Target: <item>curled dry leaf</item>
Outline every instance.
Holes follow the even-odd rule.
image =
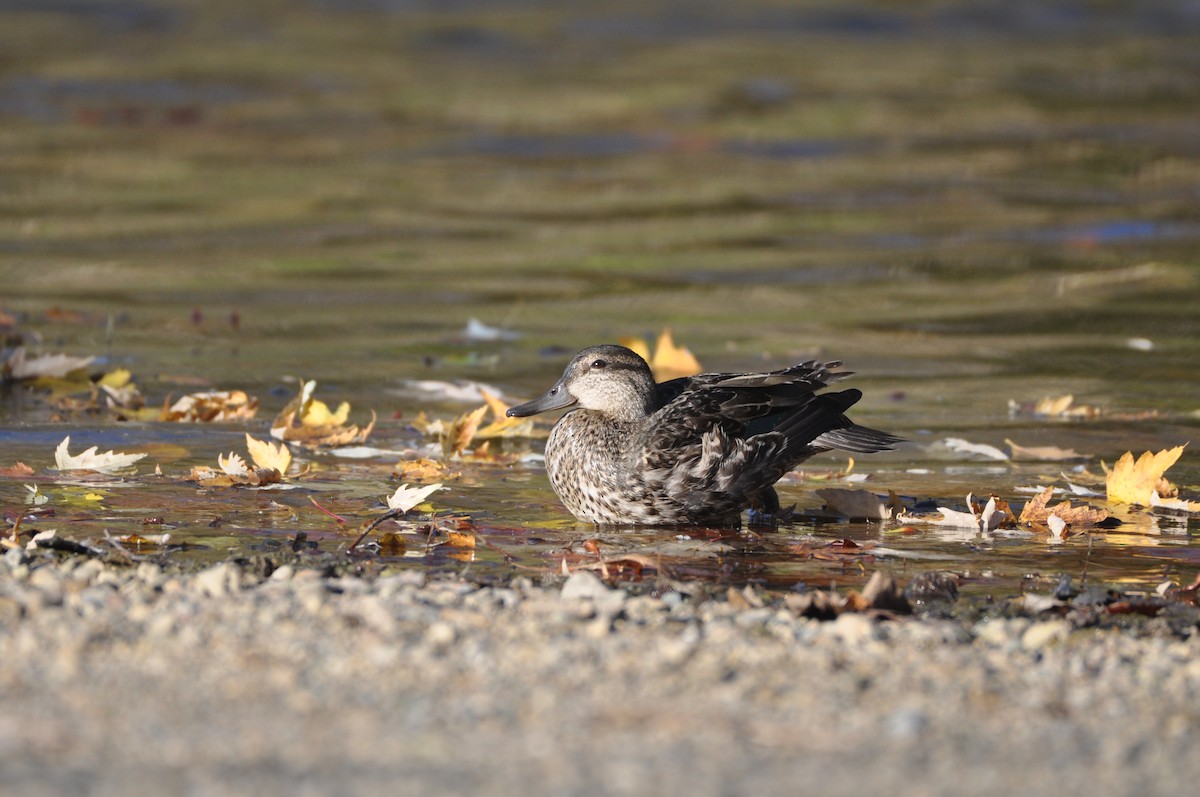
[[[5,467],[0,467],[0,477],[11,478],[27,478],[34,475],[34,469],[22,462],[18,461],[11,466]]]
[[[143,453],[139,454],[131,454],[117,453],[111,450],[101,454],[96,452],[98,447],[94,446],[76,455],[70,455],[68,450],[70,437],[66,436],[56,449],[55,454],[56,468],[61,471],[72,470],[89,470],[104,473],[110,473],[131,467],[147,455]]]
[[[1019,520],[1020,524],[1048,524],[1050,518],[1056,517],[1076,528],[1094,526],[1108,519],[1109,513],[1105,510],[1092,507],[1086,504],[1072,505],[1071,500],[1065,500],[1050,508],[1049,503],[1053,493],[1053,487],[1047,487],[1044,491],[1029,501],[1022,510]]]
[[[1164,478],[1164,474],[1181,456],[1185,446],[1162,450],[1156,454],[1146,451],[1135,461],[1131,452],[1127,452],[1118,459],[1107,473],[1107,497],[1110,502],[1150,506],[1153,494],[1157,493],[1162,498],[1174,498],[1177,494],[1177,489]]]
[[[365,442],[376,422],[376,416],[373,410],[371,422],[362,428],[347,423],[351,405],[344,401],[336,411],[331,411],[325,403],[313,398],[316,382],[311,380],[302,383],[300,393],[288,403],[272,423],[271,436],[309,448],[328,446],[342,446]]]
[[[897,495],[891,491],[886,501],[868,490],[852,490],[840,488],[821,488],[814,492],[825,501],[829,508],[851,519],[864,519],[872,521],[884,521],[893,519],[899,512],[903,511],[903,505]]]
[[[222,422],[252,419],[255,415],[259,406],[259,400],[240,390],[210,391],[193,393],[182,397],[169,407],[165,407],[160,416],[160,421],[177,422]]]

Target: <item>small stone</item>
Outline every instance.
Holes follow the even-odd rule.
[[[235,566],[229,563],[221,563],[198,573],[195,577],[195,584],[200,592],[211,597],[221,597],[240,588],[239,570]]]
[[[32,571],[29,578],[29,584],[40,591],[46,605],[61,605],[63,598],[63,585],[57,573],[49,566],[43,566]]]
[[[1065,642],[1069,636],[1072,627],[1066,620],[1056,619],[1036,623],[1027,628],[1021,638],[1021,646],[1028,650],[1038,650]]]
[[[566,601],[579,600],[589,598],[593,600],[597,600],[612,592],[599,578],[592,573],[585,571],[575,571],[568,578],[564,584],[561,593],[562,600]]]
[[[136,569],[136,575],[143,583],[152,588],[158,588],[165,580],[162,568],[158,565],[152,562],[141,562]]]
[[[432,646],[440,648],[449,646],[455,641],[457,634],[455,627],[447,622],[439,621],[430,625],[426,631],[425,636],[426,642]]]
[[[292,579],[296,572],[294,567],[289,564],[278,566],[271,574],[270,579],[274,581],[287,581]]]
[[[3,561],[11,570],[24,565],[29,561],[29,558],[23,549],[17,548],[7,550],[3,556]]]

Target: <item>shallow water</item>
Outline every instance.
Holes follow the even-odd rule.
[[[853,417],[912,438],[913,446],[856,463],[866,488],[961,510],[967,491],[1024,503],[1033,484],[1064,484],[1072,464],[980,462],[937,446],[946,437],[1075,448],[1092,474],[1125,451],[1159,450],[1197,437],[1200,380],[1196,357],[1200,180],[1200,31],[1191,3],[1161,3],[1142,9],[1039,3],[957,6],[641,4],[421,3],[318,2],[277,10],[152,2],[111,5],[105,14],[77,4],[9,4],[0,13],[6,60],[0,73],[0,310],[14,317],[7,344],[98,357],[95,372],[128,367],[151,405],[206,385],[249,390],[263,401],[258,419],[244,424],[189,426],[114,421],[108,413],[60,412],[19,384],[0,399],[0,466],[28,462],[55,515],[28,522],[78,538],[170,533],[176,558],[345,548],[393,489],[397,454],[357,460],[307,453],[294,489],[200,489],[186,474],[265,431],[301,378],[317,378],[324,401],[350,400],[357,423],[378,412],[372,446],[397,453],[427,443],[408,424],[420,412],[449,419],[474,405],[407,389],[412,380],[481,380],[516,398],[544,390],[576,348],[625,335],[653,336],[665,325],[712,370],[752,370],[817,357],[845,359],[865,395]],[[826,455],[780,489],[800,515],[781,531],[606,531],[575,524],[557,504],[536,461],[465,467],[434,506],[474,523],[476,548],[452,547],[444,534],[415,534],[362,558],[365,565],[464,571],[489,580],[598,564],[600,550],[613,577],[694,579],[782,588],[861,584],[872,570],[954,572],[972,595],[1054,590],[1061,579],[1150,589],[1165,578],[1189,582],[1200,565],[1196,518],[1125,512],[1121,528],[1050,544],[1043,538],[853,524],[822,514],[815,494],[846,461]],[[71,485],[52,472],[54,446],[69,433],[73,446],[149,452],[137,478]],[[1007,403],[1069,393],[1105,414],[1071,423],[1010,416]],[[1168,475],[1192,498],[1200,494],[1200,464],[1190,450]],[[30,479],[0,479],[6,517],[19,515]],[[521,337],[479,342],[462,334],[472,317]],[[343,529],[309,499],[348,520]]]

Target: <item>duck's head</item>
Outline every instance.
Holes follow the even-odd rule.
[[[651,371],[644,359],[630,349],[616,345],[597,345],[579,352],[569,363],[560,379],[542,396],[532,401],[509,409],[506,415],[520,417],[574,406],[603,413],[619,420],[635,420],[643,418],[656,409],[657,387]]]

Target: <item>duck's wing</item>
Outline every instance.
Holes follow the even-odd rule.
[[[682,502],[695,501],[694,495],[727,496],[733,501],[765,495],[783,474],[815,453],[835,448],[863,454],[892,448],[901,438],[853,424],[844,413],[861,398],[861,392],[854,389],[819,394],[815,391],[849,374],[830,370],[841,363],[808,363],[764,374],[705,374],[660,385],[661,408],[649,418],[640,458],[645,471],[655,473],[663,488]]]

